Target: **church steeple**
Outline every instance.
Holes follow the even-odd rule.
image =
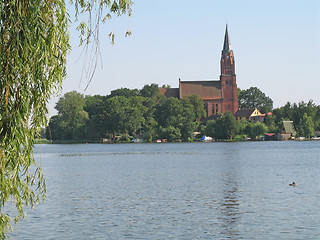
[[[226,23],[226,27],[225,34],[224,43],[223,47],[222,54],[223,55],[228,52],[232,50],[231,47],[231,43],[229,37],[228,30],[228,26]]]
[[[223,47],[220,64],[221,66],[221,72],[220,79],[222,94],[222,112],[230,111],[233,115],[238,109],[237,87],[235,69],[235,61],[233,51],[231,48],[231,43],[229,37],[227,24],[226,27]]]
[[[234,58],[233,51],[231,48],[231,44],[228,32],[228,25],[226,25],[225,35],[224,40],[223,48],[221,56],[221,75],[235,75],[235,62]]]

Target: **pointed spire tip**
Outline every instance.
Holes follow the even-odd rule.
[[[228,24],[226,24],[225,36],[224,40],[223,51],[222,51],[223,53],[228,52],[231,50],[231,43],[229,38],[228,29]]]

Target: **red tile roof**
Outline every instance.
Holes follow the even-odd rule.
[[[179,88],[160,88],[159,91],[160,89],[160,93],[164,95],[165,97],[170,98],[170,97],[179,98]]]
[[[268,112],[268,114],[267,112],[268,116],[272,116],[274,114],[272,112]],[[266,115],[266,113],[262,114],[258,116],[260,116],[265,117]]]
[[[275,133],[265,133],[264,135],[271,137],[277,134]]]
[[[222,94],[221,93],[221,85],[220,81],[216,80],[218,81],[180,81],[180,96],[182,99],[187,96],[197,95],[198,96],[204,100],[215,99],[221,99]]]

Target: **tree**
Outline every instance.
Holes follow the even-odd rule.
[[[164,127],[160,126],[158,130],[159,137],[162,139],[167,139],[167,141],[171,142],[181,138],[181,132],[179,128],[172,126]]]
[[[193,95],[191,96],[187,96],[185,99],[190,102],[193,106],[197,121],[200,121],[201,118],[205,118],[207,115],[206,111],[204,107],[203,100],[197,95]]]
[[[273,106],[273,102],[271,98],[265,95],[261,90],[256,87],[252,87],[246,90],[241,90],[238,97],[239,101],[239,107],[242,108],[257,108],[263,113],[267,112],[272,111]]]
[[[214,137],[218,139],[233,139],[234,135],[238,132],[239,128],[239,125],[237,121],[234,117],[230,112],[226,112],[222,117],[216,120],[214,128]]]
[[[176,130],[172,131],[175,127],[175,129],[179,129],[180,134],[175,138],[181,137],[179,135],[185,140],[192,136],[193,131],[195,126],[194,124],[195,116],[193,106],[186,100],[180,100],[176,98],[169,98],[162,104],[158,105],[155,113],[155,117],[160,127],[164,128],[173,127],[170,129],[170,133],[178,133]]]
[[[1,187],[0,198],[0,238],[6,238],[10,225],[9,221],[10,216],[2,211],[5,203],[12,198],[17,210],[15,221],[24,216],[24,205],[33,205],[45,197],[45,183],[41,167],[37,167],[34,173],[30,173],[30,165],[37,165],[32,154],[34,142],[34,137],[39,128],[46,125],[47,104],[50,97],[60,89],[62,80],[66,75],[66,54],[70,48],[68,30],[69,17],[66,7],[65,0],[54,0],[50,1],[38,0],[7,0],[0,3],[0,122],[0,183]],[[90,45],[91,39],[98,39],[99,24],[109,18],[112,12],[119,15],[131,12],[131,0],[97,1],[86,1],[74,0],[73,2],[76,9],[76,15],[83,14],[89,17],[79,24],[81,43]],[[115,34],[111,34],[112,41]]]
[[[275,116],[271,116],[267,115],[266,116],[264,120],[264,124],[267,126],[269,134],[270,133],[277,133],[281,131],[281,130],[279,127],[278,129],[275,123]]]
[[[215,135],[215,124],[216,124],[215,120],[208,120],[206,123],[205,131],[205,135],[212,137],[216,136]]]
[[[54,134],[52,134],[52,140],[71,140],[84,138],[84,129],[86,122],[88,119],[88,112],[84,111],[85,99],[83,95],[75,91],[66,93],[63,97],[61,97],[54,108],[58,111],[58,115],[55,119],[55,127],[58,129],[54,129],[54,125],[49,124],[50,128],[54,130],[54,132],[59,132],[59,138]]]
[[[311,117],[306,114],[308,113],[304,113],[303,117],[300,122],[299,129],[300,135],[301,135],[308,138],[314,134],[314,125]]]
[[[239,130],[239,134],[246,135],[247,135],[247,130],[248,126],[250,123],[250,122],[244,119],[243,119],[239,121],[238,120]]]
[[[86,131],[85,129],[87,139],[96,141],[106,137],[107,133],[107,127],[105,124],[104,113],[106,97],[104,96],[96,95],[94,96],[87,96],[85,97],[85,101],[84,110],[89,113],[89,118],[86,125]]]
[[[104,120],[105,125],[108,126],[108,131],[114,134],[118,132],[125,133],[126,137],[128,133],[135,133],[143,125],[145,120],[143,116],[143,112],[142,108],[144,107],[141,103],[137,103],[142,99],[138,97],[127,98],[120,96],[110,98],[106,100]]]
[[[160,91],[158,86],[159,85],[154,83],[150,85],[145,85],[140,91],[141,96],[145,97],[154,98],[158,97],[160,95]]]
[[[144,98],[143,103],[143,104],[147,110],[148,111],[145,111],[143,115],[145,120],[144,123],[144,125],[142,127],[143,135],[143,139],[146,141],[152,141],[156,135],[156,129],[158,125],[157,121],[155,120],[156,100],[157,99],[151,98]]]
[[[317,110],[314,121],[315,130],[318,131],[320,131],[320,104],[318,107],[317,105]]]
[[[140,95],[139,91],[136,89],[135,89],[122,88],[118,89],[111,91],[110,95],[108,96],[109,98],[117,96],[129,97],[138,96]]]
[[[247,133],[250,137],[252,139],[258,139],[256,138],[262,135],[268,131],[268,129],[264,123],[258,122],[254,122],[256,123],[251,123],[247,125]]]

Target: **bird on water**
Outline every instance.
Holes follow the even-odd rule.
[[[296,183],[294,182],[290,184],[288,185],[290,186],[296,186]]]

